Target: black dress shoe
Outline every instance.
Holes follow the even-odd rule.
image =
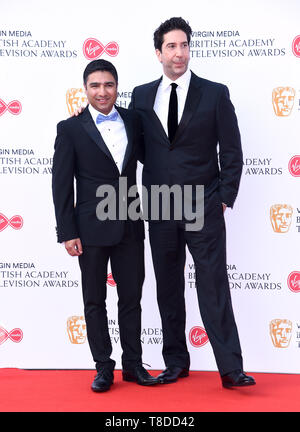
[[[157,378],[161,384],[166,384],[176,382],[178,378],[186,377],[189,376],[189,370],[185,368],[181,368],[176,366],[174,367],[168,367],[160,374],[159,374]]]
[[[113,376],[113,371],[105,369],[99,371],[96,376],[93,382],[91,387],[94,392],[104,392],[109,390],[111,385],[113,384],[114,374]]]
[[[158,379],[150,375],[146,369],[143,366],[139,365],[134,368],[130,370],[123,370],[122,374],[123,376],[123,380],[126,381],[135,382],[140,385],[148,386],[158,384]]]
[[[221,377],[223,387],[227,388],[236,387],[241,387],[246,386],[255,385],[256,383],[253,377],[249,376],[248,376],[241,370],[237,370],[232,372]]]

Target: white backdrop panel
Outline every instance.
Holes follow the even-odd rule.
[[[153,46],[153,32],[160,23],[171,16],[181,16],[188,20],[194,32],[191,45],[191,69],[199,76],[228,85],[238,116],[244,152],[244,168],[239,195],[233,210],[226,210],[228,257],[228,272],[236,320],[238,325],[246,370],[266,372],[299,373],[300,321],[299,309],[300,273],[299,251],[300,229],[300,157],[294,160],[291,174],[289,163],[292,157],[300,154],[300,43],[295,45],[296,55],[291,45],[300,32],[299,21],[300,5],[298,0],[253,0],[249,5],[239,1],[203,0],[185,5],[180,1],[124,2],[120,0],[108,3],[91,0],[87,3],[54,0],[47,6],[36,0],[1,2],[0,45],[0,341],[0,367],[39,368],[94,368],[85,334],[80,276],[77,259],[69,257],[62,246],[56,243],[55,223],[51,192],[51,167],[57,122],[69,116],[66,95],[69,88],[82,88],[82,73],[89,60],[83,54],[84,41],[93,37],[105,46],[114,40],[120,51],[112,58],[104,51],[101,57],[113,61],[119,72],[119,105],[128,106],[133,87],[161,76],[161,66],[156,58]],[[146,278],[142,297],[143,320],[143,360],[153,369],[163,368],[161,325],[156,300],[155,282],[147,233],[146,240]],[[210,343],[201,338],[203,325],[197,302],[193,262],[188,252],[185,273],[186,279],[187,335],[192,370],[217,370]],[[117,299],[115,287],[108,284],[108,305],[109,327],[118,369],[121,355],[117,317]],[[275,232],[270,221],[270,207],[275,204],[289,204],[290,214],[285,232]],[[277,115],[273,109],[272,92],[276,87],[290,87],[289,108],[285,116]],[[270,323],[275,319],[277,327],[270,335]],[[73,317],[72,325],[68,325],[69,317]],[[137,174],[140,181],[141,165]]]

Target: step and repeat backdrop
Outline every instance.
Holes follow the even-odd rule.
[[[116,0],[112,3],[90,0],[87,4],[77,1],[53,1],[48,5],[32,0],[1,3],[0,34],[0,367],[35,368],[89,369],[94,367],[87,340],[81,290],[80,274],[77,259],[68,256],[63,246],[56,241],[55,222],[51,191],[51,173],[56,124],[71,115],[77,107],[86,103],[82,80],[83,71],[89,61],[102,58],[113,62],[119,71],[118,105],[128,107],[134,86],[154,80],[161,75],[161,66],[156,57],[153,45],[153,33],[160,23],[171,16],[181,16],[188,20],[193,30],[190,67],[199,76],[228,85],[238,118],[244,151],[244,166],[239,195],[233,210],[226,210],[228,274],[233,304],[241,341],[245,370],[260,372],[300,373],[300,54],[300,3],[296,0],[252,1],[250,5],[240,1],[202,0],[185,4],[180,1],[146,2]],[[156,301],[156,288],[147,233],[145,242],[146,276],[142,298],[143,320],[141,339],[143,343],[143,361],[153,369],[164,369],[162,354],[162,329]],[[217,370],[211,346],[204,329],[197,303],[194,264],[188,252],[185,270],[187,319],[186,332],[193,370]],[[119,369],[121,352],[117,314],[116,284],[108,266],[107,284],[108,290],[107,306],[113,354]],[[142,167],[138,166],[139,182]]]

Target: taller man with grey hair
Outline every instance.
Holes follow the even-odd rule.
[[[184,292],[185,284],[184,278],[185,250],[187,244],[195,263],[197,292],[201,316],[213,350],[224,387],[254,385],[254,379],[244,374],[240,344],[233,312],[227,275],[224,212],[227,207],[232,207],[237,196],[243,163],[239,129],[234,109],[226,86],[197,77],[189,68],[189,44],[192,31],[188,23],[181,18],[171,18],[160,25],[154,34],[154,43],[157,56],[163,67],[163,76],[159,79],[133,89],[131,107],[141,114],[144,132],[144,152],[143,185],[150,190],[152,185],[182,185],[204,185],[204,227],[197,231],[187,230],[185,220],[149,220],[149,234],[154,268],[157,284],[157,296],[163,331],[163,357],[167,368],[158,377],[161,383],[170,383],[189,375],[190,359],[186,343],[185,329],[186,317]]]

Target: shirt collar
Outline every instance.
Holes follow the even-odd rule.
[[[90,104],[89,103],[88,108],[90,113],[95,123],[96,123],[96,121],[98,114],[103,114],[101,115],[107,116],[115,112],[116,110],[115,106],[113,106],[112,110],[106,115],[97,110]]]
[[[169,85],[174,82],[175,83],[179,86],[178,87],[183,89],[187,91],[189,86],[191,77],[191,73],[190,69],[186,69],[188,70],[176,80],[174,81],[173,81],[164,74],[163,75],[162,82],[162,86],[163,90],[166,90]]]

